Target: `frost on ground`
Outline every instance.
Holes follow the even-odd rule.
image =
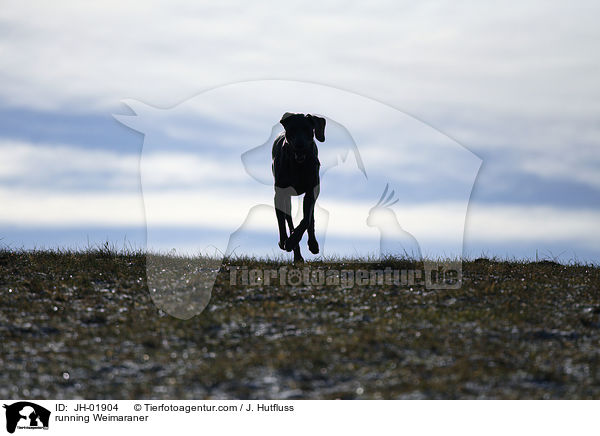
[[[159,304],[183,310],[206,305],[204,312],[185,321],[170,316],[153,302],[146,277],[146,256],[141,253],[122,253],[101,250],[84,252],[0,252],[0,335],[2,346],[0,357],[0,398],[168,399],[291,398],[600,398],[600,268],[588,265],[562,265],[551,262],[500,261],[481,259],[463,263],[463,288],[456,290],[429,290],[421,286],[372,285],[348,287],[321,285],[232,285],[226,266],[221,268],[212,293],[193,297],[164,292]],[[342,263],[310,263],[323,269],[361,268],[360,262]],[[243,260],[238,262],[250,268],[279,268],[284,263]],[[412,266],[405,260],[389,259],[377,267],[406,268]]]

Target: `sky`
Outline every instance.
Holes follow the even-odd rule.
[[[278,120],[287,105],[327,117],[326,142],[319,147],[324,164],[317,222],[325,254],[362,254],[377,249],[381,229],[366,226],[367,217],[388,183],[399,201],[392,208],[403,229],[416,237],[426,255],[490,256],[589,261],[600,261],[600,117],[598,1],[526,1],[501,4],[489,1],[361,2],[166,2],[33,2],[3,1],[0,18],[0,245],[12,248],[85,247],[108,241],[115,245],[164,250],[212,250],[287,256],[278,249],[269,170],[270,141],[282,130]],[[357,155],[364,160],[366,179],[358,169]],[[247,234],[230,236],[242,226]]]

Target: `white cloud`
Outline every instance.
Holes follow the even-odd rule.
[[[95,192],[77,193],[63,193],[1,188],[0,193],[0,203],[4,205],[0,212],[0,225],[46,227],[94,226],[115,227],[140,226],[145,224],[142,198],[140,194]],[[554,207],[538,207],[507,205],[489,205],[477,204],[471,206],[465,227],[465,240],[489,242],[570,241],[575,245],[597,246],[600,241],[597,230],[597,224],[600,220],[600,212],[592,209],[567,210]],[[165,192],[146,193],[143,201],[161,205],[153,208],[148,224],[150,228],[171,227],[197,227],[234,231],[242,224],[250,208],[257,204],[271,204],[270,197],[259,194],[234,202],[223,192]],[[421,240],[444,242],[454,238],[443,231],[457,223],[461,225],[464,214],[464,205],[456,203],[429,203],[396,206],[395,211],[401,226]],[[374,233],[365,223],[371,203],[330,202],[323,205],[330,211],[334,211],[339,219],[330,219],[328,229],[329,235],[350,238],[372,237]],[[250,230],[261,231],[275,229],[275,214],[267,221],[254,222]]]
[[[0,13],[2,63],[0,67],[0,100],[7,104],[66,112],[113,111],[120,100],[131,97],[162,107],[172,106],[204,90],[239,81],[277,78],[314,82],[352,91],[381,101],[414,115],[472,149],[501,148],[519,155],[526,148],[546,154],[550,148],[564,154],[576,143],[598,144],[596,121],[600,108],[600,88],[597,79],[600,68],[600,52],[596,48],[600,33],[596,20],[600,6],[595,0],[581,0],[576,7],[561,1],[534,0],[517,4],[479,1],[385,2],[374,5],[337,2],[310,6],[303,2],[222,2],[217,4],[180,1],[155,1],[145,5],[135,2],[108,1],[97,4],[70,2],[25,2],[4,1]],[[597,187],[595,176],[576,176],[588,172],[583,158],[569,160],[573,167],[559,172],[570,178],[575,177]],[[525,171],[551,171],[535,166],[535,159],[522,166]]]
[[[518,161],[519,169],[524,172],[540,176],[547,179],[572,180],[589,186],[596,189],[600,190],[600,141],[598,142],[585,144],[577,143],[568,149],[562,150],[548,150],[536,153],[526,152],[521,160]]]
[[[0,161],[0,181],[21,184],[31,184],[39,186],[48,186],[61,184],[61,180],[72,186],[77,188],[77,181],[85,183],[85,178],[92,174],[104,175],[101,187],[131,187],[136,181],[139,165],[139,156],[131,154],[123,154],[97,149],[84,149],[79,147],[57,144],[35,144],[23,141],[0,139],[0,153],[3,157]]]
[[[340,2],[310,6],[303,2],[252,2],[195,3],[179,1],[156,1],[149,4],[110,1],[95,5],[72,2],[4,2],[0,14],[5,36],[2,43],[4,83],[0,95],[12,104],[68,110],[111,107],[122,98],[132,97],[161,105],[171,105],[203,89],[241,80],[281,78],[312,81],[354,91],[420,114],[448,108],[481,109],[536,115],[542,113],[597,113],[600,91],[596,79],[600,58],[595,46],[599,33],[595,18],[599,9],[596,1],[581,1],[576,8],[561,1],[532,1],[521,4],[471,1],[455,2],[387,2],[374,5]]]
[[[0,104],[64,112],[113,112],[118,102],[127,96],[167,108],[201,91],[224,84],[248,80],[279,78],[319,83],[365,95],[406,111],[473,149],[504,151],[510,159],[495,163],[500,169],[577,181],[598,189],[597,117],[600,112],[600,53],[597,49],[600,29],[596,22],[600,6],[595,0],[581,0],[576,6],[559,0],[512,3],[461,1],[358,3],[254,2],[195,3],[179,1],[82,3],[78,2],[24,2],[4,1],[0,10]],[[1,144],[0,176],[6,181],[29,175],[28,188],[2,189],[3,222],[60,225],[88,222],[123,224],[138,222],[141,213],[138,189],[137,156],[100,151],[82,154],[66,145],[44,150],[21,147],[16,151],[6,141]],[[473,209],[468,230],[473,238],[572,238],[576,243],[590,232],[595,212],[505,205],[497,209],[481,205]],[[217,162],[174,153],[155,157],[153,170],[160,185],[169,180],[178,185],[202,183],[205,173],[213,180],[222,176]],[[132,189],[126,192],[67,193],[36,189],[45,182],[61,181],[72,187],[92,174],[103,180],[106,188]],[[444,209],[415,210],[413,218],[428,212],[427,228],[434,228]],[[98,163],[112,176],[102,179]],[[406,172],[402,176],[417,179],[418,173]],[[190,132],[175,129],[170,132],[185,136]]]
[[[46,143],[38,144],[14,140],[0,139],[0,183],[8,183],[19,186],[33,186],[48,189],[100,190],[113,189],[128,191],[139,190],[140,158],[139,154],[126,154],[99,149],[87,149],[75,146]],[[221,160],[197,154],[174,151],[165,151],[144,154],[144,167],[151,176],[144,181],[147,188],[160,187],[164,188],[175,187],[197,186],[203,183],[224,183],[237,182],[250,179],[241,172],[224,172]]]

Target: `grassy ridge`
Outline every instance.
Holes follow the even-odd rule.
[[[106,248],[84,252],[56,251],[0,251],[0,336],[2,343],[0,383],[0,397],[9,398],[357,398],[600,398],[600,268],[590,265],[562,265],[551,262],[496,261],[483,259],[463,262],[463,287],[458,290],[428,290],[421,286],[380,285],[346,288],[331,286],[231,286],[226,268],[222,269],[205,312],[187,321],[170,317],[153,305],[146,283],[146,258],[143,252],[121,253]],[[322,268],[373,268],[374,263],[331,261],[308,264]],[[247,259],[235,261],[251,268],[277,268],[285,263]],[[411,268],[408,260],[388,259],[376,267]]]

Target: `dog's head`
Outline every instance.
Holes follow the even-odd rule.
[[[299,163],[303,162],[308,154],[313,150],[314,142],[314,137],[320,142],[325,141],[325,129],[326,119],[309,114],[303,114],[285,113],[282,117],[280,121],[285,130],[285,134],[286,142],[290,145],[294,155],[295,160]]]

